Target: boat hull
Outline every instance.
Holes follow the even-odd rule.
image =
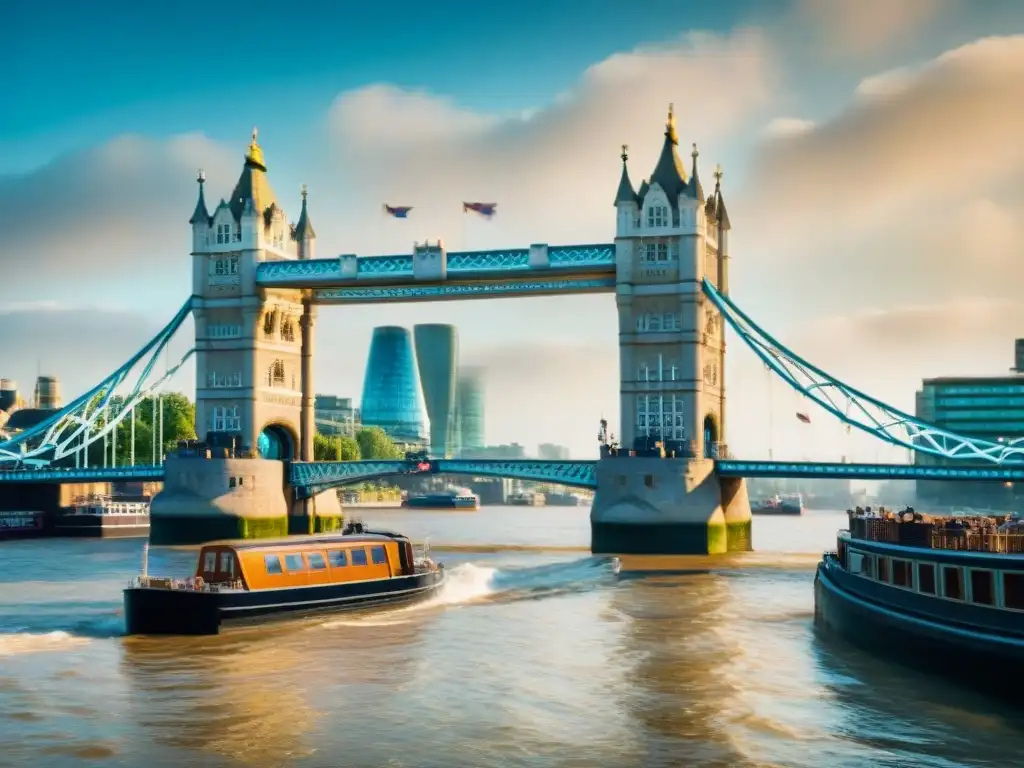
[[[417,499],[413,499],[403,502],[402,507],[407,509],[430,510],[436,511],[443,510],[475,511],[479,509],[479,502],[471,501],[466,501],[438,499],[421,500]]]
[[[751,514],[755,515],[776,516],[798,516],[802,515],[804,510],[799,507],[789,507],[785,506],[775,507],[755,506],[751,505]]]
[[[126,635],[213,635],[232,625],[248,625],[313,614],[334,613],[387,605],[406,604],[424,600],[436,594],[445,582],[444,568],[433,571],[385,579],[254,591],[233,590],[220,592],[140,587],[130,587],[124,590],[124,603]]]
[[[1019,676],[1024,670],[1024,638],[950,624],[905,612],[891,605],[884,605],[853,593],[842,586],[826,560],[818,565],[815,580],[815,626],[822,632],[832,634],[870,651],[879,651],[883,658],[941,674],[987,692],[1019,699]]]

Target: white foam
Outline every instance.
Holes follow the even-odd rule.
[[[320,626],[327,628],[342,626],[380,627],[393,626],[404,623],[412,619],[414,614],[442,606],[453,606],[469,603],[493,593],[493,580],[498,569],[465,563],[447,570],[445,584],[437,595],[428,600],[405,607],[358,617],[335,619],[324,623]]]
[[[494,578],[498,571],[494,568],[479,566],[469,563],[464,563],[448,570],[445,583],[440,592],[431,602],[435,604],[454,605],[472,602],[488,595],[494,591]]]
[[[0,657],[23,655],[32,653],[53,652],[88,644],[90,639],[73,635],[63,631],[54,631],[46,633],[33,633],[21,632],[0,634]]]

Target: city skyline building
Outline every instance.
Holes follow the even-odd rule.
[[[956,434],[998,442],[1009,442],[1024,438],[1024,375],[1013,373],[1005,376],[967,377],[941,377],[922,380],[921,388],[915,395],[915,417]],[[981,507],[979,500],[983,496],[991,500],[993,491],[1004,497],[1012,495],[1014,486],[1009,484],[1004,488],[985,483],[918,480],[915,485],[920,498],[953,499]],[[926,466],[945,466],[964,464],[964,459],[953,460],[914,450],[913,463]],[[1015,343],[1014,367],[1010,371],[1021,371],[1024,355],[1024,340],[1018,339]],[[970,463],[985,464],[980,461]]]
[[[447,324],[416,324],[413,329],[419,381],[429,421],[429,450],[432,455],[443,457],[453,456],[455,452],[455,418],[459,341],[457,327]]]
[[[396,326],[379,326],[373,330],[361,401],[362,426],[379,426],[395,441],[409,443],[425,443],[426,433],[419,378],[412,336],[408,329]]]
[[[361,415],[359,409],[353,406],[352,398],[321,394],[316,394],[314,402],[314,408],[316,427],[319,433],[329,436],[339,436],[354,437],[361,425]]]
[[[485,446],[485,397],[483,371],[478,368],[465,368],[459,370],[457,378],[455,420],[456,449],[459,455],[480,450]]]

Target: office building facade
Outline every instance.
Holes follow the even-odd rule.
[[[360,410],[354,407],[351,398],[344,398],[331,395],[317,394],[315,398],[314,410],[317,431],[322,434],[330,436],[341,436],[354,437],[361,425]]]
[[[1024,375],[1010,375],[997,377],[943,377],[924,380],[915,398],[915,414],[919,419],[956,434],[998,442],[1008,442],[1024,438]],[[951,503],[980,507],[1017,495],[1013,486],[1003,486],[1004,490],[998,490],[992,483],[917,481],[917,493],[922,498],[947,500]],[[964,465],[964,459],[951,460],[917,451],[914,455],[914,463],[927,466]],[[1024,357],[1024,340],[1015,340],[1015,366],[1012,370],[1020,370]]]
[[[457,450],[460,455],[482,449],[485,445],[484,414],[484,406],[485,400],[483,374],[480,369],[464,369],[459,371],[456,395],[456,406],[455,433],[457,440]]]

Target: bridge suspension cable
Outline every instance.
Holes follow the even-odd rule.
[[[132,414],[135,407],[177,372],[194,353],[193,346],[172,366],[167,363],[163,375],[154,378],[154,370],[162,354],[168,354],[168,344],[191,312],[192,302],[190,297],[166,326],[123,365],[90,390],[38,424],[0,443],[0,464],[43,466],[81,452],[86,453],[89,445],[98,440],[103,440],[105,465],[108,445],[116,452],[116,427]],[[117,388],[125,382],[133,372],[137,372],[134,383],[112,413],[110,407]]]
[[[998,464],[1024,464],[1024,437],[1001,443],[964,436],[938,427],[890,406],[834,378],[790,350],[761,328],[734,303],[731,298],[720,293],[706,277],[703,281],[703,292],[715,305],[735,332],[758,356],[762,362],[795,389],[844,422],[889,443],[915,451],[962,461],[986,461]]]

